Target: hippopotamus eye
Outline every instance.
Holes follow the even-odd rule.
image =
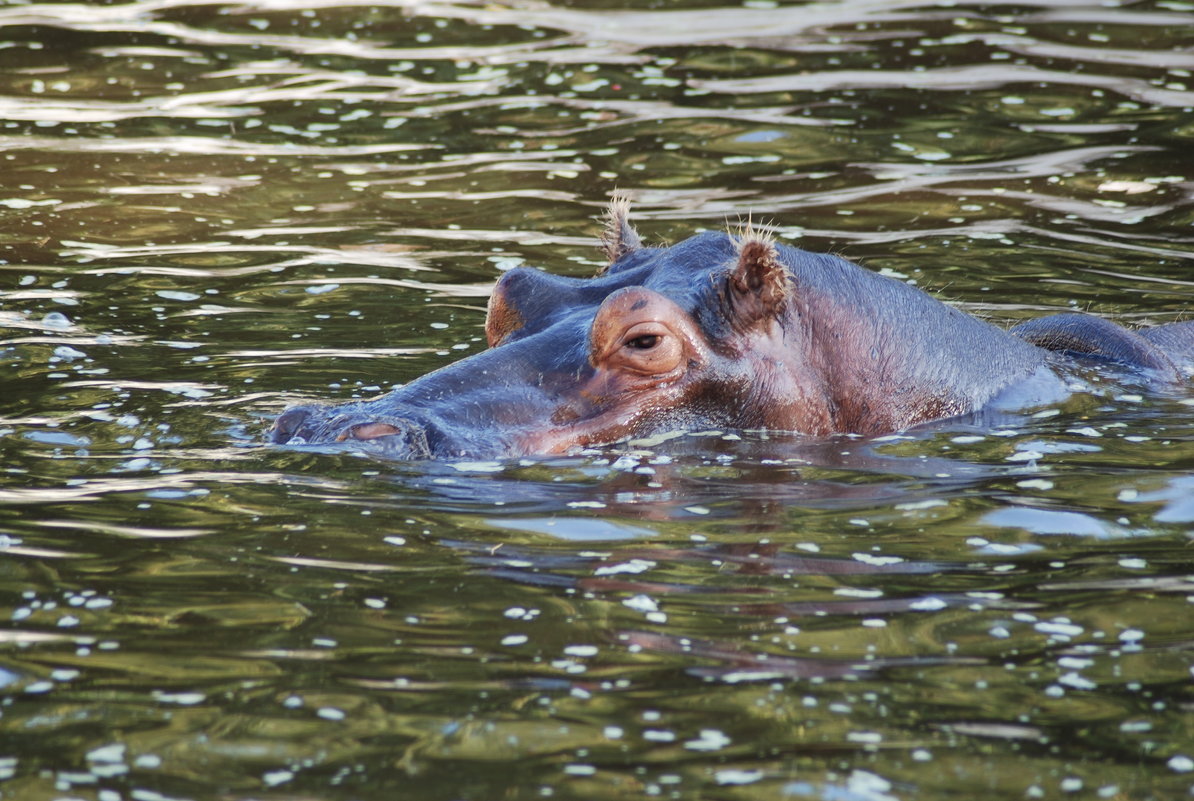
[[[616,341],[621,345],[608,355],[607,365],[643,375],[657,375],[675,370],[682,364],[684,348],[678,337],[668,331],[664,324],[654,321],[631,324]]]
[[[607,297],[598,310],[590,329],[590,363],[607,375],[617,374],[622,388],[651,386],[660,379],[675,380],[685,373],[689,365],[703,362],[704,340],[694,320],[667,297],[641,286],[630,286],[616,291]]]
[[[627,347],[640,350],[648,350],[655,347],[659,342],[662,336],[654,334],[649,334],[638,336],[629,340],[625,343]]]

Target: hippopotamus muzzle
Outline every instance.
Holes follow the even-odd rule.
[[[404,417],[382,414],[346,413],[342,407],[307,405],[289,408],[277,418],[268,435],[273,443],[298,445],[305,444],[344,443],[355,441],[368,442],[371,448],[380,450],[389,456],[402,459],[425,459],[437,455],[432,443],[439,443],[441,436],[433,424]]]

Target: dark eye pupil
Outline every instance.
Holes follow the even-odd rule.
[[[644,350],[653,348],[657,345],[660,338],[658,335],[643,335],[627,341],[627,346],[631,348]]]

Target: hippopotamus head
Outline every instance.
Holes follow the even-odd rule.
[[[594,278],[565,278],[528,268],[511,269],[497,282],[489,303],[485,329],[490,348],[426,375],[378,399],[337,405],[308,405],[289,408],[275,422],[270,437],[276,443],[368,443],[400,458],[453,457],[486,458],[558,453],[671,431],[715,428],[776,429],[822,435],[837,431],[873,433],[967,410],[991,395],[990,381],[975,377],[972,387],[934,362],[924,336],[892,334],[910,328],[908,316],[945,315],[946,336],[975,338],[968,325],[986,326],[901,283],[883,278],[838,258],[791,249],[749,230],[736,234],[708,231],[668,248],[644,247],[627,218],[628,204],[616,200],[610,207],[603,242],[610,264]],[[1007,336],[1008,348],[1032,348]]]

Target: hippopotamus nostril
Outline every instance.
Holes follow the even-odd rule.
[[[375,421],[350,426],[337,437],[337,441],[343,441],[351,437],[360,440],[370,440],[402,433],[406,430],[413,429],[413,425],[400,426],[387,422]]]
[[[428,458],[433,452],[428,436],[436,429],[428,423],[400,417],[385,416],[377,419],[352,425],[345,429],[337,439],[343,441],[351,438],[359,441],[372,442],[389,451],[402,454],[408,458]]]
[[[270,432],[272,442],[282,444],[289,442],[309,419],[311,414],[310,409],[303,407],[295,407],[285,411],[277,418]]]

